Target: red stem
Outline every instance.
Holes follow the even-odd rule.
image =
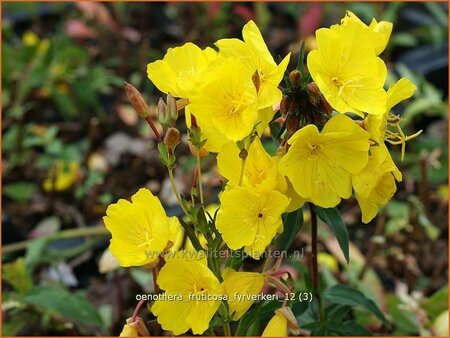
[[[161,136],[157,130],[150,116],[148,116],[145,118],[147,122],[153,131],[156,137],[158,142],[161,142]]]

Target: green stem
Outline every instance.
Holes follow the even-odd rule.
[[[53,241],[61,239],[74,238],[79,237],[102,236],[110,235],[108,231],[104,226],[97,226],[95,227],[84,227],[72,229],[65,230],[49,236],[44,237],[40,237],[40,239],[46,239],[49,241]],[[27,246],[37,239],[32,239],[24,241],[18,242],[12,244],[6,245],[2,247],[2,254],[6,254],[26,249]]]
[[[177,201],[181,208],[184,213],[190,218],[191,218],[190,214],[189,213],[182,202],[181,197],[177,189],[174,178],[173,173],[173,169],[172,169],[168,167],[169,178],[170,180],[171,186],[177,200]]]
[[[203,187],[202,185],[201,166],[200,150],[198,148],[196,157],[197,159],[197,171],[198,177],[197,181],[198,181],[199,190],[201,206],[204,207]]]
[[[224,331],[224,335],[227,337],[230,337],[231,335],[231,330],[230,325],[227,321],[226,324],[225,322],[223,327]]]
[[[242,164],[240,174],[239,182],[239,186],[241,186],[243,182],[244,173],[245,169],[246,159],[248,157],[246,157],[242,159]]]
[[[319,317],[321,321],[324,319],[324,315],[323,304],[319,288],[318,259],[317,261],[318,252],[317,254],[318,231],[317,216],[314,207],[312,203],[308,203],[309,205],[311,216],[311,276],[312,282],[313,292],[317,300],[319,309]]]

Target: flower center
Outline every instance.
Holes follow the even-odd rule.
[[[322,146],[319,144],[312,144],[308,143],[308,146],[310,150],[310,153],[308,159],[311,160],[317,160],[318,156],[319,158],[319,153]]]
[[[149,248],[150,247],[152,242],[155,239],[150,237],[148,231],[145,231],[145,241],[142,243],[138,244],[139,247],[145,247]]]
[[[383,137],[385,141],[393,145],[400,145],[400,143],[402,147],[401,152],[402,153],[401,158],[403,160],[405,152],[405,148],[406,142],[416,137],[422,133],[422,130],[421,130],[414,134],[409,136],[405,135],[400,125],[402,119],[400,116],[389,113],[386,117],[386,126]]]
[[[333,76],[331,80],[336,86],[339,90],[338,92],[338,96],[341,96],[342,93],[345,88],[361,88],[364,86],[360,84],[350,84],[355,81],[355,79],[351,79],[346,81],[341,81],[338,77],[334,76]]]

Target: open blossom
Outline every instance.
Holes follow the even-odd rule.
[[[352,175],[352,182],[355,195],[362,212],[362,221],[366,223],[370,222],[376,215],[379,209],[388,203],[396,191],[396,181],[402,181],[402,175],[393,161],[385,144],[385,141],[395,144],[402,144],[402,155],[404,152],[404,145],[407,140],[417,136],[420,132],[410,136],[405,136],[400,127],[401,119],[389,112],[398,103],[412,96],[416,88],[408,79],[403,78],[388,88],[387,95],[387,102],[385,114],[375,116],[369,114],[364,121],[364,127],[369,131],[371,138],[376,144],[370,148],[370,154],[367,166],[359,173]]]
[[[336,206],[342,198],[350,198],[352,191],[351,174],[356,174],[366,166],[368,160],[369,134],[348,117],[344,115],[337,115],[328,121],[320,133],[315,125],[307,125],[295,133],[288,141],[290,147],[287,153],[280,161],[280,171],[288,177],[297,193],[302,197],[319,206],[327,208]]]
[[[256,97],[257,97],[256,89],[251,79],[251,74],[238,58],[230,57],[219,57],[211,67],[208,76],[204,77],[204,83],[198,93],[190,98],[190,105],[191,113],[206,126],[211,125],[229,139],[235,141],[241,140],[249,135],[257,122],[258,117],[258,113]]]
[[[239,156],[240,150],[234,142],[229,142],[224,145],[217,157],[217,163],[220,174],[228,180],[227,187],[239,186],[242,170],[242,186],[246,186],[258,189],[273,189],[278,191],[290,198],[290,203],[286,210],[288,212],[299,209],[304,203],[304,200],[293,190],[291,185],[280,172],[278,168],[280,156],[270,156],[264,148],[259,138],[255,138],[248,148],[248,152],[245,163]]]
[[[374,50],[376,55],[381,54],[385,49],[387,45],[392,31],[393,25],[391,22],[383,21],[378,22],[374,17],[369,26],[365,25],[352,11],[347,11],[345,17],[341,21],[344,26],[350,23],[356,23],[362,26],[367,32],[369,36],[369,40]]]
[[[328,102],[335,110],[341,113],[351,112],[363,116],[363,112],[374,114],[384,114],[386,106],[386,93],[383,88],[387,74],[386,66],[382,60],[376,56],[370,40],[371,36],[365,27],[350,20],[347,24],[334,26],[330,29],[323,28],[316,31],[318,49],[310,52],[307,57],[307,65],[313,79]]]
[[[221,207],[217,215],[216,226],[221,234],[223,239],[230,248],[236,250],[240,249],[244,247],[245,252],[254,258],[259,259],[261,255],[277,233],[283,231],[283,226],[281,216],[289,204],[289,198],[275,190],[257,190],[253,188],[245,187],[233,187],[221,193],[220,197]]]
[[[147,69],[147,73],[149,78],[159,90],[165,93],[169,93],[173,96],[183,98],[189,98],[197,89],[199,84],[211,61],[217,57],[217,52],[209,47],[203,50],[194,44],[189,42],[179,47],[169,48],[163,59],[148,64]]]
[[[378,209],[387,204],[394,194],[396,190],[396,185],[395,181],[402,181],[402,175],[394,163],[385,144],[371,148],[371,154],[367,166],[360,172],[352,176],[352,183],[355,195],[362,212],[362,223],[368,223],[376,216]]]
[[[283,78],[285,72],[290,58],[290,53],[277,65],[269,51],[259,30],[255,23],[251,19],[243,28],[242,33],[244,41],[237,39],[222,39],[216,42],[221,54],[228,56],[234,56],[240,58],[250,71],[252,75],[256,76],[258,95],[258,108],[264,108],[272,105],[280,101],[282,95],[278,86]]]
[[[220,305],[220,295],[223,295],[223,290],[219,281],[207,265],[207,260],[205,255],[196,255],[186,252],[180,252],[179,254],[169,258],[158,275],[157,282],[160,288],[165,291],[166,298],[157,299],[151,309],[164,330],[172,331],[176,336],[184,333],[191,329],[194,334],[203,334],[208,328],[211,320]],[[173,296],[172,300],[169,296]]]
[[[175,242],[179,242],[179,233],[181,226],[177,218],[175,217],[168,218],[160,202],[148,189],[143,188],[131,197],[132,202],[122,199],[116,203],[109,206],[103,219],[107,229],[111,232],[112,236],[110,247],[112,253],[119,261],[120,265],[126,267],[130,266],[155,265],[159,260],[159,255],[172,247]]]

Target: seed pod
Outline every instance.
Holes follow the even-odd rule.
[[[147,104],[144,98],[138,89],[137,89],[132,85],[126,82],[125,83],[125,90],[128,97],[132,105],[136,111],[142,118],[146,118],[149,114],[149,109]]]
[[[331,116],[333,109],[328,102],[323,96],[321,99],[321,108],[323,112],[329,116]]]
[[[296,87],[299,85],[302,78],[302,74],[299,70],[295,69],[296,70],[292,70],[289,75],[289,79],[291,83],[292,86]]]
[[[169,148],[170,149],[174,149],[178,144],[180,141],[180,133],[177,128],[170,127],[167,131],[164,137],[164,142]]]

